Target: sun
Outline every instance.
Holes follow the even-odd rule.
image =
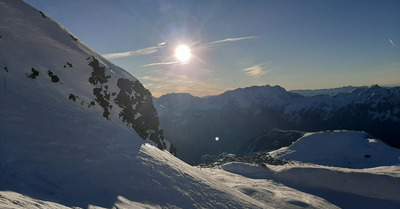
[[[190,59],[192,55],[190,48],[186,45],[179,45],[175,50],[175,57],[179,62],[184,63],[188,62]]]

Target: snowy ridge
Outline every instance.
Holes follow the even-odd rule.
[[[231,108],[244,109],[248,109],[259,106],[270,107],[285,106],[288,102],[290,98],[295,98],[299,97],[298,95],[288,92],[283,88],[279,86],[273,86],[267,85],[265,86],[254,86],[246,88],[241,88],[223,93],[222,95],[206,98],[207,102],[203,102],[202,104],[199,104],[200,108],[227,108],[233,106],[235,106]]]
[[[166,111],[164,107],[170,107],[166,110],[172,111],[176,111],[180,110],[183,111],[188,108],[202,110],[213,110],[232,109],[241,110],[245,109],[249,111],[251,108],[260,106],[269,107],[278,107],[287,105],[291,98],[298,98],[302,96],[288,92],[283,88],[279,86],[273,86],[268,85],[264,86],[254,86],[246,88],[241,88],[229,91],[217,96],[212,96],[201,98],[195,97],[186,93],[177,94],[179,93],[167,94],[155,99],[156,107],[157,111],[162,112]],[[174,101],[174,106],[171,106],[170,101]]]
[[[387,166],[370,169],[350,169],[334,167],[321,166],[309,164],[287,164],[283,166],[275,166],[269,165],[263,167],[242,163],[228,163],[222,166],[224,170],[251,178],[264,179],[270,179],[301,191],[307,191],[308,193],[320,196],[342,208],[398,208],[400,204],[400,199],[398,195],[400,191],[400,166]]]
[[[330,166],[356,168],[368,168],[381,166],[400,165],[400,150],[389,146],[364,132],[346,131],[335,131],[331,132],[325,132],[307,133],[291,145],[269,153],[273,157],[299,161],[303,162]]]
[[[156,107],[158,115],[163,115],[165,111],[166,112],[169,112],[178,111],[183,108],[187,106],[192,105],[200,101],[200,98],[192,96],[192,95],[185,93],[174,93],[170,94],[164,95],[157,99],[154,99],[154,106]]]
[[[299,94],[305,96],[310,96],[325,95],[329,95],[341,93],[348,93],[353,91],[357,88],[359,88],[360,87],[348,86],[343,86],[345,87],[326,89],[322,89],[308,90],[310,89],[304,90],[291,90],[290,92]]]
[[[33,103],[39,96],[44,102],[43,106],[47,106],[45,102],[56,100],[54,104],[59,103],[76,103],[77,108],[90,112],[97,112],[106,119],[112,121],[123,121],[126,125],[130,126],[137,132],[141,138],[154,142],[161,149],[168,148],[158,126],[158,119],[152,101],[150,92],[142,86],[139,81],[124,70],[114,65],[100,56],[80,41],[55,21],[21,1],[1,1],[0,8],[2,21],[0,25],[0,42],[1,50],[0,71],[2,79],[1,84],[1,100],[20,102],[23,98],[29,101],[25,104]]]

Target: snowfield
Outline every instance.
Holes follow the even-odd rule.
[[[365,169],[353,169],[323,166],[311,164],[295,163],[279,166],[268,165],[264,167],[242,163],[228,163],[220,167],[227,171],[252,178],[261,179],[277,182],[300,191],[323,198],[333,204],[341,208],[400,208],[400,199],[398,194],[400,194],[400,166],[387,166]]]
[[[51,193],[50,197],[67,197],[68,201],[64,200],[67,205],[93,208],[94,206],[122,208],[134,208],[138,207],[149,208],[302,208],[306,206],[310,208],[336,208],[334,205],[318,197],[304,193],[269,180],[254,179],[230,173],[217,168],[205,169],[191,166],[176,158],[167,152],[148,144],[142,144],[136,154],[127,154],[117,153],[109,156],[113,160],[103,160],[97,163],[88,161],[76,162],[82,164],[79,168],[69,168],[65,170],[59,168],[55,171],[40,171],[34,165],[31,169],[42,175],[42,182],[30,183],[37,187],[31,190],[48,189],[53,191],[44,191]],[[1,192],[0,206],[12,208],[24,208],[28,205],[40,205],[36,208],[58,208],[57,204],[46,201],[50,196],[45,197],[39,194],[33,199],[27,195],[16,194],[8,191]],[[78,185],[72,183],[78,179],[82,181]],[[115,196],[111,192],[122,195]],[[46,189],[43,184],[49,184]],[[65,176],[58,173],[62,171]],[[88,181],[91,185],[85,185]],[[30,182],[20,180],[24,183]],[[54,179],[59,178],[58,182]]]
[[[231,163],[213,168],[202,168],[189,165],[173,155],[173,146],[163,138],[150,94],[135,77],[106,60],[81,42],[65,29],[49,17],[20,0],[0,0],[0,165],[0,208],[35,208],[39,209],[78,208],[111,208],[118,209],[127,208],[300,208],[399,208],[400,171],[398,166],[363,169],[350,169],[295,163],[278,166],[259,166],[241,163]],[[387,149],[369,153],[372,159]],[[276,102],[281,102],[281,98],[276,98]],[[273,91],[282,91],[279,87]]]
[[[291,145],[269,153],[276,158],[280,158],[323,165],[340,167],[355,168],[366,168],[382,166],[399,165],[400,163],[400,150],[392,147],[364,132],[337,130],[338,131],[323,132],[307,133]]]

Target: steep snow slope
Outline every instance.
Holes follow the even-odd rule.
[[[126,125],[131,127],[138,133],[141,138],[155,142],[160,149],[169,149],[169,143],[165,141],[160,129],[156,112],[153,106],[150,92],[142,86],[138,80],[122,69],[112,64],[90,49],[58,24],[50,18],[21,1],[4,0],[0,2],[0,69],[1,83],[0,100],[4,110],[8,112],[19,112],[5,105],[10,105],[17,108],[21,105],[33,111],[37,108],[45,108],[53,105],[52,113],[59,112],[67,106],[90,113],[99,114],[106,120],[119,123],[123,121]],[[2,129],[6,129],[5,123]]]
[[[270,152],[271,156],[279,158],[294,160],[304,162],[330,166],[357,168],[367,168],[381,166],[396,165],[400,164],[400,150],[389,146],[364,132],[346,131],[334,131],[332,132],[324,132],[308,133],[288,147],[285,147],[275,151]]]

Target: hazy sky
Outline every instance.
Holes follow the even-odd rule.
[[[289,90],[339,87],[347,85],[400,85],[400,0],[394,0],[342,0],[236,0],[201,0],[197,1],[185,0],[180,1],[168,0],[25,0],[63,25],[82,41],[114,63],[122,67],[136,77],[157,97],[163,94],[173,92],[187,92],[197,96],[218,94],[227,90],[255,85],[279,85]],[[176,61],[174,50],[180,44],[186,44],[191,48],[193,56],[187,63],[183,64]]]

